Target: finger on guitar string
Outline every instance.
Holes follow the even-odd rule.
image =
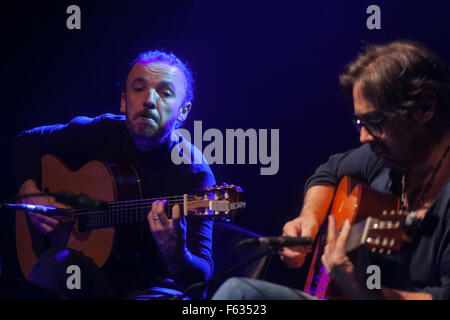
[[[150,227],[152,232],[158,231],[162,231],[166,226],[170,224],[170,223],[164,211],[164,206],[163,201],[155,200],[152,204],[152,208],[147,217]]]
[[[330,213],[328,220],[327,244],[330,244],[335,242],[336,238],[336,222],[333,216]]]
[[[323,253],[321,257],[322,264],[323,264],[325,268],[327,273],[330,275],[332,267],[332,264],[330,260],[333,253],[334,253],[336,242],[336,223],[334,217],[330,214],[328,218],[328,222],[326,240],[326,245],[325,245]]]
[[[179,220],[181,217],[180,208],[178,204],[177,204],[172,207],[172,218],[175,222],[175,220]]]
[[[48,218],[44,216],[37,213],[31,213],[31,212],[27,214],[29,218],[34,227],[44,234],[49,234],[59,222],[53,219],[52,219],[47,223],[44,222],[44,218]]]
[[[47,216],[39,213],[34,213],[34,215],[40,223],[44,223],[47,225],[52,227],[56,227],[57,226],[59,222],[58,219],[56,219],[52,217]]]
[[[155,216],[154,212],[156,211],[157,205],[157,200],[152,203],[152,207],[150,211],[147,216],[147,220],[149,224],[151,231],[155,231],[156,230],[156,226],[155,223],[157,218],[157,216],[155,220],[154,214]]]
[[[172,222],[175,229],[182,232],[186,229],[186,220],[185,216],[181,214],[181,210],[179,205],[177,204],[172,207]]]
[[[346,219],[343,226],[341,231],[337,239],[336,240],[336,250],[338,250],[338,252],[344,255],[345,255],[345,247],[350,230],[351,226],[350,225],[350,221],[347,219]]]
[[[166,227],[171,224],[165,212],[165,206],[167,202],[167,200],[165,199],[161,201],[159,201],[155,215],[157,222],[158,222],[164,227]]]
[[[321,260],[328,274],[332,275],[331,274],[336,263],[341,264],[346,258],[345,246],[350,230],[350,221],[346,219],[340,233],[337,232],[336,227],[336,222],[333,216],[331,214],[329,217],[328,225],[327,242],[324,248],[324,252],[321,258]]]

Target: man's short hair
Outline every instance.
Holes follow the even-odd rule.
[[[192,72],[187,63],[180,60],[176,55],[171,52],[170,53],[159,50],[149,50],[151,51],[142,52],[130,63],[125,75],[124,81],[122,87],[123,92],[126,92],[126,82],[128,75],[132,68],[138,61],[142,61],[146,63],[159,62],[178,68],[184,75],[186,82],[185,94],[185,98],[183,103],[192,102],[194,98],[194,82]]]
[[[363,96],[371,102],[382,113],[387,115],[406,114],[413,108],[424,104],[422,93],[426,90],[432,90],[437,96],[435,119],[442,121],[443,125],[450,125],[450,73],[449,69],[440,57],[424,46],[416,42],[401,40],[382,45],[370,45],[364,48],[355,60],[347,65],[340,76],[340,84],[347,96],[352,97],[353,87],[356,82],[360,83]]]

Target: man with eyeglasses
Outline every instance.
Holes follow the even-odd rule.
[[[450,129],[450,70],[438,56],[420,44],[407,41],[397,41],[383,45],[369,46],[352,62],[344,69],[340,77],[340,83],[345,92],[353,98],[354,108],[353,122],[360,134],[361,147],[347,152],[331,156],[327,162],[319,167],[305,185],[305,199],[299,217],[286,223],[283,229],[283,236],[310,236],[315,238],[327,215],[337,184],[343,176],[349,175],[365,180],[371,188],[400,197],[403,208],[415,212],[420,221],[419,229],[407,254],[400,255],[389,261],[379,260],[381,272],[381,289],[375,292],[359,281],[355,265],[347,256],[344,249],[350,227],[347,222],[338,236],[334,219],[329,217],[327,246],[321,259],[327,272],[346,294],[354,299],[450,299],[450,175]],[[235,278],[227,281],[216,293],[213,299],[315,299],[302,291],[258,280]],[[288,267],[297,268],[302,266],[310,249],[303,247],[285,247],[279,254]]]

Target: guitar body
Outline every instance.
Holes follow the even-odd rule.
[[[67,165],[52,155],[47,155],[42,158],[42,191],[47,192],[69,192],[73,194],[83,194],[95,199],[107,202],[123,200],[139,199],[143,196],[136,171],[130,166],[125,165],[109,164],[99,161],[92,161],[75,171],[71,170]],[[115,231],[114,227],[84,231],[79,230],[79,219],[60,223],[50,235],[45,236],[36,229],[29,220],[26,213],[22,211],[16,211],[16,241],[18,260],[22,272],[26,279],[42,252],[50,248],[70,248],[81,252],[92,259],[100,267],[104,265],[108,259],[113,248],[115,236]]]
[[[346,219],[350,219],[351,226],[369,217],[380,217],[383,210],[399,212],[400,206],[400,201],[397,197],[371,189],[365,184],[358,180],[348,176],[341,180],[336,191],[333,202],[330,209],[330,214],[335,217],[337,230],[341,229]],[[321,262],[321,258],[326,244],[326,238],[327,226],[324,224],[318,234],[313,256],[305,284],[304,291],[320,299],[346,299],[337,286],[331,281],[324,267]]]

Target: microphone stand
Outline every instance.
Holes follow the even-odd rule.
[[[267,255],[275,253],[279,248],[281,246],[270,246],[265,250],[257,254],[243,262],[233,267],[214,276],[206,281],[195,283],[187,288],[181,295],[175,295],[169,300],[183,300],[187,295],[190,292],[194,289],[199,289],[203,287],[207,286],[223,278],[261,258]],[[245,239],[235,245],[229,252],[225,260],[224,264],[226,267],[226,263],[232,252],[239,246],[244,244],[248,244],[249,239]]]

